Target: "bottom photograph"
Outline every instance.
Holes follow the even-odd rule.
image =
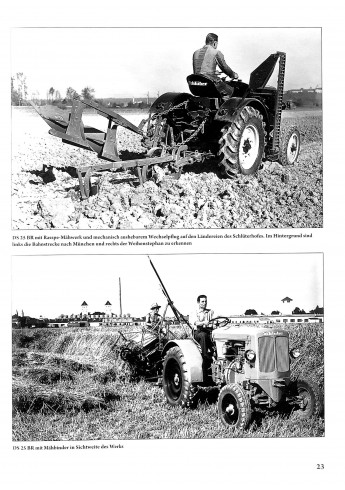
[[[86,255],[12,256],[12,277],[13,441],[79,441],[100,440],[324,437],[325,433],[324,408],[324,301],[322,253],[297,253],[293,254],[214,254]]]

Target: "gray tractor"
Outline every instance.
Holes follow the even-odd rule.
[[[299,357],[298,349],[290,349],[288,332],[275,328],[266,328],[255,325],[237,325],[229,323],[229,319],[221,317],[210,321],[210,327],[218,325],[211,333],[214,347],[211,361],[202,358],[200,346],[193,338],[167,341],[161,354],[163,358],[162,381],[166,399],[170,405],[179,405],[185,407],[193,407],[198,399],[197,395],[198,387],[215,386],[219,388],[218,407],[218,415],[223,425],[241,429],[248,427],[254,410],[258,408],[274,408],[280,411],[289,406],[297,410],[302,418],[307,418],[321,415],[323,408],[322,398],[319,388],[313,381],[300,379],[291,381],[290,360]]]

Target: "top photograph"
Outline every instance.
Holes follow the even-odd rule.
[[[260,229],[323,228],[322,62],[322,28],[13,28],[11,32],[11,101],[12,229],[74,229],[79,230],[102,229]]]

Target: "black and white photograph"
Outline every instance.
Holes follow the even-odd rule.
[[[89,28],[18,28],[11,30],[12,178],[12,229],[35,230],[60,229],[140,229],[323,228],[322,76],[322,29],[318,27],[257,27]]]
[[[167,255],[15,256],[12,261],[13,441],[72,441],[166,439],[302,438],[324,438],[324,354],[323,253],[279,254],[175,254]]]

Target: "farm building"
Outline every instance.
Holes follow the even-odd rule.
[[[263,324],[272,323],[279,323],[283,324],[290,323],[323,323],[324,319],[324,316],[320,314],[316,314],[286,315],[281,314],[279,315],[239,315],[229,316],[230,320],[230,323],[265,323]]]

